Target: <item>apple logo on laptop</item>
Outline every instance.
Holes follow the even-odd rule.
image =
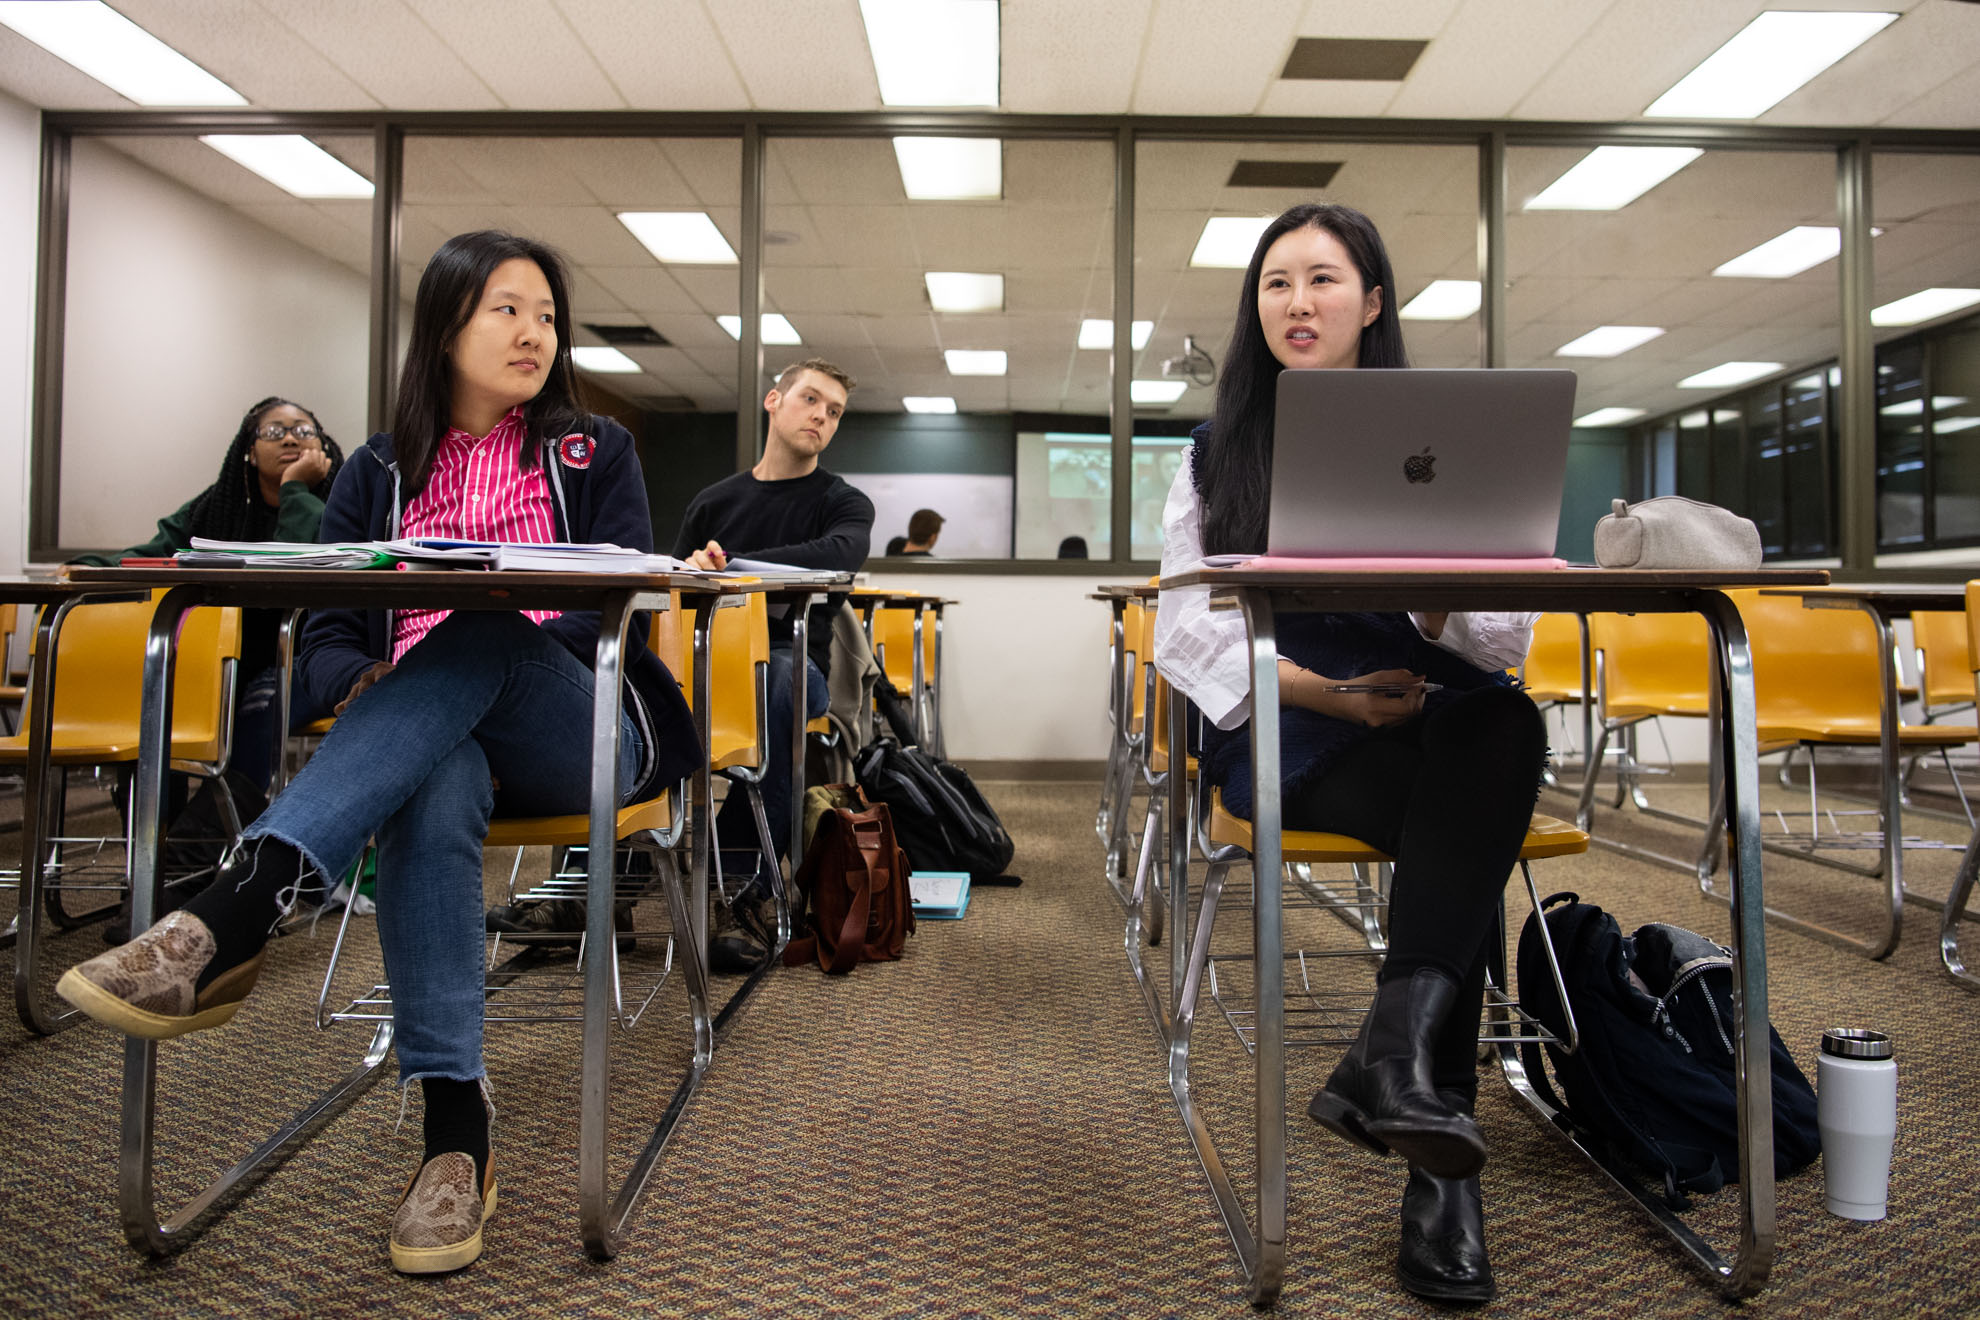
[[[1427,445],[1421,452],[1406,459],[1402,469],[1408,482],[1415,484],[1430,483],[1435,475],[1433,468],[1435,459]]]

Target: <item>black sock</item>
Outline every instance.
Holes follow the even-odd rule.
[[[294,846],[271,836],[247,842],[239,858],[219,872],[210,885],[186,904],[185,910],[199,918],[215,936],[216,954],[196,980],[196,987],[203,990],[214,978],[254,957],[264,946],[281,912],[283,894],[313,878],[313,871]]]
[[[485,1186],[486,1168],[489,1156],[489,1117],[479,1081],[463,1081],[431,1077],[422,1079],[424,1098],[424,1163],[443,1153],[457,1151],[469,1154],[475,1160],[477,1187]]]

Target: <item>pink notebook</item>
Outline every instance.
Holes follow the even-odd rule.
[[[1262,555],[1244,561],[1240,566],[1247,569],[1268,571],[1347,572],[1361,571],[1376,572],[1501,572],[1558,570],[1566,567],[1566,561],[1552,557],[1518,558],[1421,557],[1367,557],[1305,558]]]

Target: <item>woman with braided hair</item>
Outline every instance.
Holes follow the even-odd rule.
[[[151,540],[115,553],[78,556],[76,563],[112,565],[127,557],[165,557],[192,547],[192,539],[314,542],[331,485],[342,463],[342,452],[310,411],[287,399],[270,396],[253,405],[242,418],[211,485],[159,522]],[[281,610],[248,610],[243,615],[232,750],[226,778],[244,825],[261,811],[274,766],[278,644]],[[219,816],[216,806],[195,796],[186,813],[199,819],[182,827],[177,819],[168,834],[185,837],[214,835]],[[314,708],[298,687],[290,723],[302,727],[327,712]],[[117,943],[129,936],[115,921],[108,933]],[[173,798],[183,798],[181,777],[175,776]]]

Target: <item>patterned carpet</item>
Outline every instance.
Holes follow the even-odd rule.
[[[9,1148],[0,1165],[0,1312],[11,1316],[381,1314],[794,1316],[1245,1316],[1233,1255],[1177,1118],[1121,952],[1121,911],[1100,880],[1091,785],[986,784],[1017,842],[1022,889],[979,889],[963,922],[923,923],[904,961],[829,980],[810,967],[776,972],[735,1027],[636,1215],[623,1255],[599,1266],[580,1251],[576,1209],[577,1031],[564,1024],[490,1028],[501,1202],[482,1262],[457,1276],[412,1281],[392,1274],[384,1252],[390,1209],[418,1159],[416,1095],[398,1135],[400,1097],[389,1079],[372,1088],[179,1256],[147,1263],[123,1244],[114,1203],[120,1049],[94,1025],[42,1039],[0,1024],[0,1096]],[[1980,1314],[1970,1258],[1980,1246],[1972,1101],[1980,1090],[1979,1001],[1938,974],[1932,919],[1913,908],[1904,947],[1883,965],[1777,930],[1769,932],[1773,1020],[1810,1072],[1821,1027],[1870,1024],[1895,1034],[1901,1071],[1900,1130],[1888,1221],[1865,1226],[1825,1214],[1819,1166],[1781,1184],[1774,1279],[1744,1314],[1805,1317]],[[1499,1297],[1493,1315],[1713,1316],[1728,1308],[1593,1172],[1550,1139],[1488,1074],[1480,1113],[1493,1153],[1484,1177]],[[160,1051],[160,1203],[170,1209],[354,1063],[369,1036],[355,1024],[316,1030],[314,1008],[334,926],[277,940],[260,989],[235,1024]],[[1289,1070],[1290,1261],[1279,1312],[1288,1316],[1430,1314],[1437,1309],[1400,1293],[1392,1274],[1401,1170],[1328,1139],[1302,1112],[1335,1052],[1296,1051]],[[1541,891],[1572,887],[1634,924],[1657,918],[1724,935],[1724,916],[1685,875],[1601,852],[1539,865]],[[678,986],[670,981],[644,1020],[615,1042],[615,1170],[628,1163],[676,1082],[687,1044]],[[1241,1185],[1248,1187],[1249,1066],[1234,1038],[1208,1006],[1199,1022],[1199,1100]],[[1770,857],[1770,898],[1868,919],[1870,883]],[[1689,1218],[1722,1249],[1737,1239],[1737,1193],[1703,1199]],[[1293,913],[1288,929],[1306,947],[1339,946],[1347,933],[1328,916]],[[1909,870],[1918,889],[1943,893],[1957,853],[1916,853]],[[1682,852],[1686,833],[1603,816],[1611,830]],[[103,947],[94,928],[58,938],[50,952],[58,967]],[[1217,948],[1245,943],[1241,885],[1220,923]],[[354,985],[376,970],[375,943],[360,921]],[[1320,973],[1350,984],[1367,973],[1333,960]],[[499,895],[509,867],[490,859],[490,897]],[[18,856],[18,833],[4,833],[0,863]]]

